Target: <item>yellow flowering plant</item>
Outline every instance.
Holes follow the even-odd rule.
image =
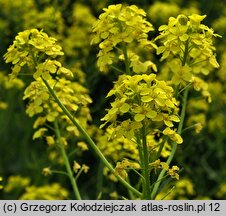
[[[115,100],[111,103],[111,107],[102,120],[106,122],[100,126],[103,127],[107,126],[112,131],[110,139],[119,139],[122,137],[136,143],[139,154],[137,161],[140,166],[130,166],[131,162],[125,164],[125,159],[121,163],[117,162],[116,169],[123,178],[129,178],[124,170],[131,168],[139,174],[142,178],[142,198],[147,199],[154,198],[156,191],[151,192],[156,182],[150,182],[150,175],[152,168],[152,162],[160,157],[164,145],[168,139],[172,140],[176,145],[183,142],[181,137],[174,128],[174,122],[181,122],[178,113],[179,109],[178,102],[174,97],[174,89],[164,81],[157,80],[155,74],[146,74],[149,68],[143,69],[143,65],[135,65],[138,67],[133,67],[133,62],[130,51],[127,46],[128,41],[131,47],[138,42],[143,49],[147,47],[156,47],[153,41],[147,40],[147,32],[152,30],[152,24],[148,22],[144,18],[146,14],[135,6],[125,6],[120,4],[115,6],[109,6],[99,18],[94,26],[94,37],[93,41],[99,43],[100,51],[98,55],[98,61],[97,65],[103,70],[102,63],[105,65],[112,65],[115,53],[111,54],[107,62],[101,57],[106,47],[104,45],[109,43],[109,49],[106,49],[106,52],[113,52],[119,42],[122,54],[122,59],[125,63],[125,75],[120,75],[113,88],[107,96],[114,96]],[[142,40],[140,40],[134,29],[133,35],[131,32],[125,39],[120,35],[124,35],[131,28],[131,24],[133,20],[127,21],[130,16],[136,17],[142,25],[136,25],[134,20],[134,28],[139,30]],[[150,136],[160,136],[164,138],[158,147],[154,148],[150,148],[149,139]],[[169,165],[172,159],[172,153],[170,158],[166,164],[165,169],[172,178],[179,178],[175,168],[169,169]],[[112,33],[111,28],[116,25],[115,29],[119,28],[119,34]],[[133,11],[137,11],[129,15],[126,13]],[[105,24],[103,29],[103,22]],[[147,26],[144,28],[141,26]]]
[[[157,54],[162,54],[160,61],[167,60],[169,67],[168,71],[173,73],[168,75],[168,79],[159,81],[155,74],[151,74],[147,75],[148,67],[144,68],[141,64],[137,67],[133,67],[132,53],[127,47],[135,47],[139,40],[139,36],[135,36],[136,26],[134,21],[134,34],[129,34],[129,37],[122,37],[130,28],[131,23],[133,19],[129,23],[125,17],[126,12],[137,7],[120,5],[110,6],[100,16],[93,28],[94,36],[92,43],[99,43],[98,63],[97,64],[101,71],[107,70],[107,65],[112,65],[118,57],[125,62],[125,70],[119,70],[127,75],[120,75],[113,88],[106,96],[115,98],[105,116],[102,120],[106,122],[100,127],[106,127],[112,131],[109,138],[113,140],[118,139],[122,137],[136,143],[139,154],[135,161],[140,165],[136,167],[131,166],[131,169],[137,169],[136,173],[142,177],[142,198],[147,199],[154,199],[158,192],[161,184],[167,175],[171,176],[172,178],[179,179],[179,168],[176,166],[169,167],[177,149],[177,145],[183,142],[181,135],[184,121],[190,85],[192,85],[196,91],[201,91],[203,95],[211,101],[208,85],[201,77],[198,77],[199,74],[208,75],[209,71],[219,67],[214,53],[213,38],[220,35],[214,34],[213,30],[200,23],[207,16],[202,16],[195,14],[190,16],[178,15],[177,18],[170,17],[168,25],[164,25],[159,28],[160,34],[154,40],[163,44],[157,47]],[[167,141],[172,143],[171,150],[165,163],[160,161],[157,167],[161,169],[155,181],[149,179],[154,173],[151,171],[156,169],[155,159],[158,161],[161,156],[161,151]],[[149,147],[148,142],[148,135],[153,135],[163,137],[163,140],[157,152]],[[116,169],[123,178],[129,178],[125,172],[131,164],[122,160],[121,164],[117,162]],[[147,47],[156,47],[153,41],[139,44],[144,49]],[[138,28],[143,31],[142,36],[152,29],[141,29],[141,23]],[[133,15],[140,21],[139,9]],[[112,29],[119,28],[119,34],[115,34]],[[143,13],[142,22],[146,24],[145,13]],[[197,125],[197,131],[200,130],[200,125]],[[149,22],[148,26],[153,27]],[[177,126],[175,130],[175,122]]]
[[[14,198],[16,196],[20,200],[58,200],[67,199],[69,195],[69,192],[63,187],[58,183],[46,184],[42,186],[36,186],[31,184],[31,180],[29,177],[25,177],[18,175],[11,175],[7,180],[5,187],[3,189],[6,194],[14,194]]]
[[[76,183],[73,172],[66,153],[67,139],[71,136],[79,136],[79,132],[60,108],[57,104],[51,97],[48,88],[53,89],[57,98],[62,101],[63,105],[75,115],[79,115],[79,121],[81,125],[86,126],[87,121],[91,119],[89,112],[88,105],[91,101],[86,88],[70,79],[73,75],[71,71],[62,66],[60,62],[55,58],[64,54],[61,50],[60,46],[56,44],[56,39],[50,37],[45,33],[36,29],[32,29],[19,33],[16,37],[14,43],[9,48],[5,56],[6,62],[12,62],[13,65],[10,77],[12,79],[16,78],[18,74],[22,74],[22,69],[25,75],[26,74],[33,76],[34,81],[29,84],[25,90],[23,99],[28,101],[26,112],[31,117],[35,115],[39,115],[34,123],[34,128],[37,129],[33,135],[33,139],[44,137],[49,145],[54,145],[59,148],[62,157],[69,177],[75,193],[75,195],[79,200],[80,196]]]
[[[129,76],[133,73],[147,72],[150,68],[156,70],[155,64],[151,61],[144,61],[140,60],[140,56],[134,51],[134,45],[138,51],[139,47],[150,50],[151,48],[156,46],[153,41],[148,40],[148,33],[154,30],[152,24],[145,19],[146,13],[135,5],[127,6],[126,7],[121,4],[111,5],[103,10],[106,11],[100,15],[98,20],[94,23],[93,27],[93,31],[94,35],[91,44],[99,44],[100,51],[97,56],[98,57],[97,64],[100,70],[100,71],[107,72],[109,69],[109,67],[119,60],[123,60],[126,64],[126,72]],[[134,69],[131,71],[130,69]]]
[[[105,116],[101,119],[103,123],[97,131],[98,135],[95,142],[88,134],[89,129],[88,123],[91,119],[89,105],[92,101],[86,88],[80,83],[74,80],[74,73],[62,65],[60,58],[65,54],[56,39],[47,35],[44,31],[35,29],[26,30],[18,34],[4,56],[6,63],[12,63],[12,71],[9,78],[14,79],[21,75],[30,75],[32,80],[25,89],[23,99],[27,101],[26,113],[31,117],[37,116],[34,124],[35,132],[32,139],[45,138],[48,145],[57,147],[67,171],[52,170],[49,166],[43,169],[43,175],[51,175],[55,173],[64,174],[68,176],[77,200],[82,198],[77,183],[78,179],[82,172],[86,173],[90,168],[76,159],[71,163],[67,150],[68,140],[72,139],[82,151],[87,151],[87,145],[94,151],[106,168],[103,172],[110,173],[113,180],[118,181],[128,189],[128,195],[132,199],[155,199],[165,184],[171,179],[179,180],[180,167],[172,164],[178,145],[183,143],[182,132],[184,128],[184,124],[189,91],[191,86],[198,91],[210,101],[210,94],[208,90],[208,84],[202,79],[202,75],[208,75],[211,70],[219,67],[215,55],[215,48],[213,44],[213,37],[219,36],[209,28],[201,23],[205,16],[194,14],[190,16],[181,15],[169,18],[168,25],[164,25],[159,28],[160,35],[150,40],[149,33],[154,30],[153,25],[147,20],[145,11],[134,5],[129,6],[121,4],[106,7],[94,23],[92,15],[88,23],[75,23],[69,31],[74,32],[74,26],[89,25],[93,22],[93,34],[91,44],[98,44],[97,65],[101,72],[108,72],[110,68],[121,72],[107,96],[111,102]],[[153,55],[152,49],[157,49],[157,54],[162,54],[160,61],[166,60],[165,80],[161,79],[161,70],[157,74],[157,66],[152,62],[152,57],[144,56],[142,51],[149,52]],[[41,194],[46,189],[32,187],[27,189],[27,194],[22,198],[37,197],[31,193],[35,189]],[[130,172],[135,172],[136,180],[130,183]],[[77,56],[73,49],[68,50],[69,55]],[[88,14],[86,8],[76,5],[84,9],[84,14]],[[62,44],[67,45],[72,38]],[[73,45],[80,49],[80,44]],[[197,132],[201,127],[197,125]]]

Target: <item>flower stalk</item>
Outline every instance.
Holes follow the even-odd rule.
[[[143,152],[143,157],[144,155],[143,160],[144,158],[143,163],[143,167],[142,165],[143,171],[144,180],[143,193],[143,198],[146,199],[150,199],[150,177],[149,160],[149,155],[147,145],[147,139],[146,135],[145,128],[143,128],[142,132],[142,136]]]
[[[83,128],[75,119],[71,113],[69,111],[61,102],[57,96],[54,91],[50,86],[46,80],[42,79],[49,91],[51,95],[55,100],[59,106],[62,110],[76,127],[77,127],[79,131],[85,138],[87,142],[90,146],[92,150],[96,153],[103,163],[108,167],[111,172],[115,174],[117,178],[124,186],[130,190],[136,195],[140,197],[141,195],[142,194],[133,187],[126,181],[120,176],[116,174],[114,169],[99,149],[91,138]]]
[[[180,121],[178,127],[177,133],[180,135],[181,134],[184,122],[186,110],[189,88],[186,88],[184,91],[183,95],[182,108],[181,112]],[[159,187],[162,181],[158,181],[162,179],[166,172],[166,170],[164,169],[162,169],[153,188],[151,195],[151,199],[155,199],[156,196],[158,192]],[[173,142],[173,145],[171,153],[166,162],[168,166],[169,166],[172,160],[173,159],[177,149],[177,145],[179,145],[175,142]]]
[[[59,126],[57,121],[55,119],[54,124],[54,126],[57,139],[58,147],[60,148],[61,154],[63,158],[64,162],[67,172],[69,178],[74,192],[75,197],[77,200],[81,200],[81,196],[75,179],[73,173],[72,169],[71,168],[70,163],[68,159],[67,155],[65,151],[65,149],[61,141],[61,136]]]

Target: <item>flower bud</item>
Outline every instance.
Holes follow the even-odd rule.
[[[179,23],[182,25],[187,25],[188,20],[187,16],[183,15],[178,15],[177,20],[178,18]]]

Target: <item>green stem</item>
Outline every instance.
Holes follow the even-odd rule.
[[[136,199],[135,198],[134,195],[131,190],[128,190],[129,199],[132,200]],[[130,182],[129,176],[127,176],[127,177],[127,182],[131,183]]]
[[[97,179],[96,192],[97,198],[99,194],[102,193],[103,189],[103,171],[104,165],[101,160],[100,162],[99,160],[97,175]]]
[[[141,195],[142,194],[133,187],[126,181],[120,176],[116,174],[114,169],[99,149],[91,138],[83,128],[74,118],[67,108],[63,105],[49,84],[46,80],[42,79],[48,89],[50,93],[57,103],[62,110],[65,114],[78,129],[80,133],[84,136],[86,140],[89,145],[98,156],[103,163],[108,167],[111,172],[115,174],[117,178],[125,187],[129,189],[135,194],[140,197]]]
[[[125,72],[120,69],[112,65],[110,67],[118,72],[122,73],[123,74]]]
[[[179,123],[177,133],[180,134],[181,134],[185,117],[186,106],[187,104],[187,100],[189,89],[190,88],[186,88],[183,95],[182,107],[181,114],[180,122]],[[151,199],[155,199],[156,196],[160,185],[161,181],[158,181],[160,179],[165,175],[166,170],[162,169],[162,170],[159,175],[157,181],[158,182],[155,184],[151,195]],[[177,147],[177,143],[175,142],[173,142],[173,145],[171,153],[169,157],[166,162],[168,165],[169,166],[175,154]]]
[[[185,43],[184,57],[182,62],[182,66],[185,66],[187,59],[189,51],[189,41],[188,39]]]
[[[188,130],[192,129],[196,127],[198,123],[192,125],[188,127],[187,127],[184,129],[183,129],[181,133],[183,133],[187,131]]]
[[[187,100],[189,88],[185,88],[184,91],[182,102],[182,108],[181,112],[180,121],[178,127],[177,133],[180,134],[181,134],[183,126],[185,116],[186,106],[187,104]],[[166,171],[166,170],[163,169],[160,173],[157,180],[157,183],[155,184],[151,194],[151,199],[155,199],[156,196],[160,185],[161,183],[162,182],[158,180],[161,179],[162,179]],[[185,66],[189,52],[189,41],[188,39],[185,43],[184,55],[183,58],[182,62],[182,66]],[[171,153],[169,157],[166,162],[169,166],[175,154],[177,147],[177,143],[175,142],[173,142],[173,145]],[[176,99],[178,96],[178,88],[177,86],[176,95]]]
[[[139,135],[140,134],[136,135],[136,141],[138,148],[139,156],[141,164],[142,169],[144,167],[142,166],[144,158],[143,153],[141,141]]]
[[[54,121],[54,125],[57,139],[59,146],[64,162],[68,175],[69,178],[72,186],[73,188],[73,189],[76,199],[81,200],[81,198],[77,184],[75,179],[73,175],[73,172],[71,168],[70,163],[67,156],[65,149],[61,141],[61,136],[59,128],[57,121]]]
[[[67,173],[63,171],[53,170],[51,170],[51,173],[55,174],[59,174],[68,176],[68,173]]]
[[[127,75],[131,75],[130,67],[130,63],[127,53],[127,47],[125,43],[122,44],[122,49],[125,61],[125,65],[126,73]]]
[[[173,186],[164,197],[161,198],[161,200],[164,200],[175,188],[175,186]]]
[[[75,180],[76,182],[82,173],[83,171],[83,168],[81,167],[78,172],[76,176],[75,175]]]
[[[144,188],[144,194],[143,194],[145,199],[150,199],[150,179],[149,162],[149,157],[147,145],[147,139],[146,135],[145,128],[143,128],[142,133],[143,152],[144,159],[143,162],[144,163],[143,166],[143,174],[145,175],[143,175],[145,179]]]
[[[153,161],[157,160],[161,155],[161,153],[165,144],[165,143],[167,140],[168,139],[163,139],[161,143],[160,144],[159,149],[156,155],[154,160]]]

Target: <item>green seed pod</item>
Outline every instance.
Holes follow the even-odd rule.
[[[183,15],[178,15],[178,17],[177,17],[180,24],[183,25],[187,25],[188,20],[187,16]]]

